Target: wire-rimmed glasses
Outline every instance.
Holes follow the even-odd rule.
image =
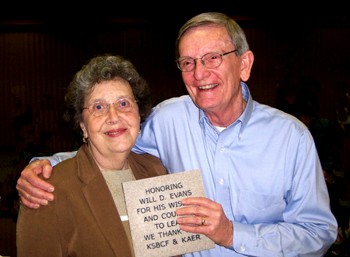
[[[113,103],[109,103],[101,101],[95,102],[86,107],[83,107],[83,109],[87,109],[92,116],[98,117],[104,115],[110,110],[110,106],[113,105],[116,110],[123,113],[129,112],[133,110],[135,106],[135,103],[137,103],[137,100],[126,98],[122,98]]]
[[[238,49],[227,52],[221,53],[211,52],[206,54],[199,58],[185,57],[181,57],[176,61],[177,65],[177,66],[180,70],[185,72],[189,72],[193,71],[196,65],[196,60],[200,60],[203,65],[207,68],[212,69],[216,68],[222,64],[223,59],[222,57],[228,54],[238,51]]]

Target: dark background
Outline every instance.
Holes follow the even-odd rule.
[[[65,88],[76,71],[93,56],[105,53],[120,54],[130,59],[139,71],[148,81],[152,89],[155,104],[167,98],[186,93],[174,60],[174,44],[178,29],[188,19],[194,15],[204,11],[220,11],[229,14],[243,27],[255,56],[255,61],[251,77],[248,83],[254,99],[270,105],[276,105],[276,93],[278,88],[288,86],[298,78],[304,76],[313,78],[320,83],[321,113],[327,117],[334,120],[339,100],[349,86],[350,48],[350,18],[344,3],[336,0],[327,5],[291,1],[275,4],[263,1],[239,1],[219,1],[208,3],[196,1],[181,1],[157,4],[142,2],[98,2],[78,4],[73,1],[69,4],[56,1],[48,3],[19,2],[9,3],[12,8],[0,8],[0,108],[4,110],[0,127],[0,150],[14,149],[25,140],[18,133],[32,134],[39,146],[43,152],[54,152],[76,148],[75,138],[71,138],[71,129],[63,117],[64,110],[63,97]]]
[[[64,118],[65,107],[63,100],[64,90],[75,73],[93,56],[106,53],[120,54],[132,61],[142,76],[147,79],[152,89],[154,104],[170,97],[186,94],[180,72],[175,65],[174,45],[178,30],[183,23],[194,15],[206,11],[217,11],[224,12],[236,20],[245,31],[251,48],[255,55],[255,60],[248,84],[254,100],[274,106],[278,106],[277,96],[279,92],[286,92],[292,97],[300,84],[307,81],[306,87],[314,82],[318,85],[315,92],[320,104],[319,115],[333,122],[337,122],[339,112],[346,104],[345,94],[350,92],[350,16],[345,1],[332,1],[325,3],[305,1],[282,1],[275,3],[264,1],[197,1],[183,1],[155,3],[144,1],[140,3],[131,1],[125,2],[116,1],[112,2],[97,1],[84,3],[55,1],[37,2],[13,1],[0,7],[0,108],[1,112],[0,133],[0,213],[6,219],[0,219],[0,255],[15,255],[14,229],[15,223],[8,220],[15,220],[17,213],[15,183],[19,173],[32,156],[51,154],[58,151],[73,151],[81,142]]]

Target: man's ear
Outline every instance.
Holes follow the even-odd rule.
[[[243,82],[244,82],[248,81],[252,68],[254,60],[254,56],[253,52],[249,50],[241,56],[241,72],[240,77]]]

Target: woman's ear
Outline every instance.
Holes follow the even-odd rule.
[[[245,82],[249,79],[253,64],[254,60],[254,56],[253,52],[249,50],[250,51],[248,51],[242,55],[241,56],[241,72],[240,76],[241,80]]]
[[[85,126],[83,122],[80,122],[80,126],[83,133],[83,137],[85,138],[86,137],[87,138],[88,137],[87,132]]]

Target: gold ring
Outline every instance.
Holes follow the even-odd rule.
[[[205,225],[206,219],[202,217],[201,224],[201,226]]]

